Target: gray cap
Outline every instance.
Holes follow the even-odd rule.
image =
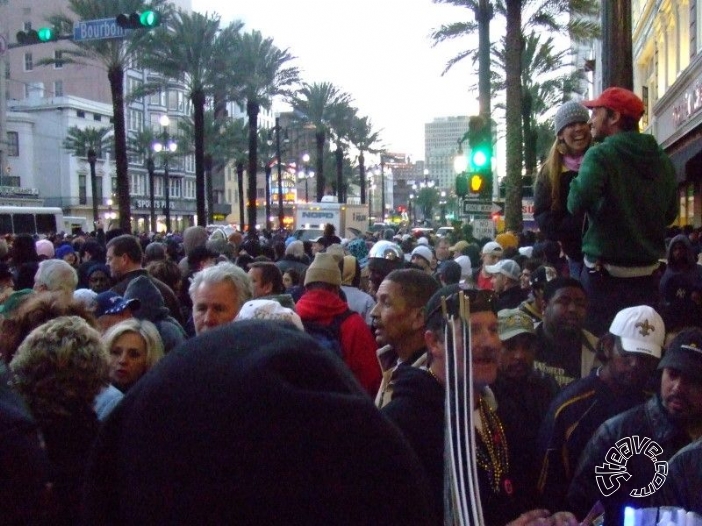
[[[555,132],[557,136],[565,127],[571,124],[581,122],[587,122],[590,116],[589,111],[587,108],[578,102],[574,101],[569,101],[561,105],[554,118]]]

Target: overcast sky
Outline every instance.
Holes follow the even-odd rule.
[[[192,0],[193,11],[219,13],[224,24],[237,18],[245,23],[245,30],[258,29],[280,48],[288,48],[297,59],[295,63],[302,71],[302,79],[306,82],[331,82],[352,96],[361,116],[369,116],[375,128],[381,131],[383,141],[389,150],[409,154],[413,161],[424,158],[424,125],[435,117],[477,114],[477,94],[469,89],[477,82],[470,63],[455,66],[444,77],[440,76],[447,60],[459,50],[474,46],[476,42],[463,39],[459,42],[443,43],[432,49],[429,36],[432,30],[447,22],[472,19],[472,13],[463,8],[434,4],[429,0],[355,0],[346,4],[325,0],[256,0],[241,2],[226,0]]]

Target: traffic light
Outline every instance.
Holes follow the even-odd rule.
[[[455,186],[456,190],[456,194],[460,197],[465,197],[469,192],[468,178],[465,173],[463,173],[456,176],[456,182]]]
[[[486,180],[484,175],[477,173],[473,173],[469,175],[469,185],[470,193],[474,194],[478,194],[482,193],[486,186]]]
[[[161,16],[158,11],[150,10],[140,12],[134,12],[130,14],[121,14],[116,17],[116,22],[118,26],[124,29],[139,29],[144,28],[151,29],[159,26],[161,22]]]
[[[470,168],[472,172],[486,172],[491,171],[492,151],[492,135],[489,123],[479,116],[470,117],[469,123],[468,138],[470,149]]]
[[[21,45],[28,45],[42,43],[46,43],[58,40],[58,35],[55,29],[47,27],[43,27],[37,30],[31,29],[24,31],[19,31],[16,35],[17,42]]]

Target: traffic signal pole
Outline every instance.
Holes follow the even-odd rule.
[[[478,72],[479,80],[478,84],[479,92],[479,113],[489,125],[491,119],[490,88],[490,21],[493,15],[493,10],[489,0],[479,0],[478,6],[475,12],[476,20],[478,24],[479,43],[478,52],[478,64],[479,68]]]

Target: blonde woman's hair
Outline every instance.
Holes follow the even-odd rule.
[[[151,321],[133,318],[118,323],[113,326],[104,334],[103,338],[107,351],[109,352],[117,339],[126,333],[136,333],[143,339],[146,344],[146,356],[147,370],[152,368],[164,355],[164,346],[160,335],[155,325]]]

